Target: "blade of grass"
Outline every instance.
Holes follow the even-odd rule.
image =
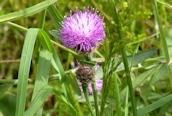
[[[148,113],[149,113],[158,108],[172,101],[172,94],[171,94],[167,96],[162,98],[159,100],[143,108],[139,110],[138,109],[137,115],[139,116],[143,116]]]
[[[59,78],[62,82],[63,83],[66,81],[66,77],[65,72],[62,65],[60,60],[53,45],[52,44],[49,37],[45,31],[41,29],[39,31],[39,35],[38,35],[40,42],[44,49],[46,49],[52,53],[53,53],[53,61],[52,62],[54,67],[60,74],[60,78]]]
[[[163,31],[162,24],[158,11],[157,7],[157,3],[156,0],[152,0],[154,10],[156,19],[157,19],[158,25],[160,31],[160,35],[162,44],[163,48],[162,46],[165,57],[165,59],[167,63],[167,68],[170,80],[170,81],[172,85],[172,70],[169,64],[168,66],[169,61],[170,63],[170,58],[168,50],[168,48],[165,36]]]
[[[118,116],[122,116],[122,112],[120,100],[120,93],[118,84],[117,80],[118,76],[115,72],[114,76],[114,80],[115,84],[114,83],[115,87],[115,91],[114,89],[115,93],[114,96],[116,104],[116,115]]]
[[[48,0],[44,1],[33,6],[20,11],[15,12],[0,16],[0,23],[8,21],[12,21],[20,19],[26,17],[30,16],[39,12],[43,10],[52,4],[58,1],[56,0]]]
[[[82,87],[84,94],[88,107],[91,114],[91,116],[95,116],[94,115],[91,105],[89,98],[88,85],[89,84],[82,84]]]
[[[52,5],[48,7],[47,10],[49,14],[56,29],[57,29],[58,31],[61,26],[59,22],[61,22],[63,20],[63,16],[61,14],[58,10],[59,9],[56,9],[54,5]]]
[[[0,96],[8,90],[13,84],[14,83],[7,83],[0,85]]]
[[[46,14],[46,12],[47,8],[44,8],[46,9],[42,11],[40,22],[40,28],[43,29],[44,27],[45,20]]]
[[[48,84],[49,74],[51,66],[52,53],[49,52],[45,50],[46,51],[42,51],[41,50],[39,59],[38,64],[38,69],[35,81],[34,88],[31,101],[32,101],[31,103],[31,105],[35,97],[39,92],[41,89],[42,88]],[[36,116],[42,116],[42,107],[36,112]]]
[[[96,116],[97,116],[101,115],[99,113],[99,107],[97,106],[99,106],[97,97],[98,95],[97,94],[96,87],[96,83],[94,82],[90,85],[92,85],[92,87],[94,99],[95,108],[96,112]]]
[[[20,64],[18,77],[17,94],[16,112],[15,116],[23,116],[25,108],[26,96],[27,87],[29,72],[31,60],[32,55],[34,46],[38,31],[38,29],[32,28],[28,30],[25,38],[24,45],[22,51]]]
[[[157,50],[158,49],[153,48],[152,49],[144,50],[146,51],[139,52],[135,54],[134,55],[134,59],[132,59],[133,55],[129,55],[127,58],[128,62],[128,64],[133,66],[144,61],[152,56]],[[118,72],[124,70],[124,62],[121,62],[120,64],[115,71],[116,72]],[[118,60],[117,58],[116,60]]]
[[[66,80],[66,75],[64,69],[58,56],[54,47],[51,42],[49,37],[45,31],[41,29],[40,28],[38,36],[40,40],[40,42],[43,47],[43,48],[49,50],[52,54],[53,52],[53,58],[52,62],[51,62],[53,66],[57,71],[59,74],[59,78],[61,82],[62,87],[65,97],[67,100],[69,106],[73,106],[70,108],[74,108],[73,109],[77,114],[77,112],[81,112],[81,109],[77,106],[79,105],[73,104],[72,103],[76,102],[76,99],[73,97],[71,97],[71,90]]]
[[[124,113],[125,111],[124,116],[128,116],[128,104],[129,106],[128,102],[129,96],[128,91],[128,87],[127,87],[126,91],[125,95],[126,94],[125,102],[124,111]]]
[[[129,89],[129,91],[131,99],[132,107],[133,115],[136,116],[137,116],[136,110],[136,106],[134,92],[132,82],[130,73],[129,66],[126,53],[125,46],[122,48],[122,56],[125,69],[126,74],[127,82]],[[114,0],[110,0],[112,1],[108,3],[112,4],[111,5],[113,12],[114,16],[113,14],[114,18],[113,16],[115,22],[117,25],[117,30],[119,35],[119,39],[123,39],[123,35],[120,21],[118,18],[118,15],[116,9],[116,4]]]
[[[40,90],[33,100],[31,104],[31,105],[27,111],[26,109],[26,113],[25,111],[24,116],[33,116],[39,109],[46,99],[51,93],[53,91],[53,87],[52,87],[48,85],[47,85],[42,88]]]

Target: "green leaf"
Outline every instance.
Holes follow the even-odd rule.
[[[28,30],[25,38],[24,45],[22,51],[20,64],[19,69],[18,79],[17,92],[17,97],[16,112],[16,116],[23,116],[25,108],[26,96],[27,86],[29,73],[31,61],[33,50],[34,46],[38,31],[38,29],[32,28]]]
[[[143,108],[139,110],[138,109],[137,115],[139,116],[143,116],[148,113],[149,113],[158,108],[161,107],[166,104],[172,101],[172,94],[171,94],[167,96],[162,98],[159,100]]]
[[[169,54],[171,57],[172,59],[172,40],[171,42],[172,34],[172,28],[170,28],[168,33],[166,37],[167,44],[168,46],[168,50]]]
[[[39,36],[38,34],[40,41],[40,42],[44,49],[46,49],[52,53],[53,53],[53,57],[52,64],[57,71],[59,72],[60,76],[60,78],[59,79],[63,82],[61,83],[65,82],[66,78],[65,72],[62,65],[60,60],[53,45],[52,44],[48,35],[44,30],[40,29],[39,32]]]
[[[0,23],[8,21],[12,21],[20,19],[26,17],[30,16],[39,12],[43,10],[49,6],[50,5],[58,1],[56,0],[47,0],[45,1],[44,1],[33,6],[20,11],[15,12],[0,16]]]
[[[32,99],[33,100],[35,96],[40,90],[42,87],[48,84],[49,74],[51,66],[51,63],[52,53],[51,53],[46,50],[43,51],[42,52],[41,50],[39,59],[38,64],[38,69],[35,81],[34,88],[33,92]]]
[[[55,30],[50,30],[49,32],[53,37],[58,39],[61,40],[59,33],[59,31]]]
[[[144,84],[144,82],[156,72],[159,68],[160,67],[155,67],[151,69],[147,71],[146,71],[138,76],[137,77],[133,82],[133,88],[136,88],[142,84]]]
[[[155,83],[159,80],[167,76],[168,73],[167,68],[165,64],[164,64],[160,65],[160,66],[158,70],[157,69],[153,76],[149,82],[149,85],[153,85]]]
[[[144,83],[146,80],[147,79],[152,76],[155,72],[155,71],[159,69],[159,67],[155,67],[151,69],[146,71],[138,76],[134,81],[133,79],[133,88],[135,89],[139,86],[141,85],[139,84],[144,84]],[[123,101],[125,97],[127,89],[127,85],[125,77],[122,82],[122,88],[125,88],[120,92],[121,94],[121,101]]]
[[[15,110],[16,100],[16,96],[15,95],[10,93],[11,94],[8,93],[7,95],[6,93],[0,96],[0,115],[3,116],[14,116],[15,114]]]
[[[135,54],[133,59],[133,55],[131,55],[127,57],[129,65],[130,63],[130,66],[132,62],[132,66],[133,66],[144,61],[149,58],[154,54],[157,49],[151,49],[141,52]],[[117,63],[113,64],[115,66],[111,69],[113,69],[113,68],[117,70],[113,71],[115,72],[113,73],[121,71],[125,69],[124,66],[123,62],[121,62],[121,58],[116,58],[118,59],[113,60]],[[103,77],[103,75],[102,70],[103,72],[102,67],[101,67],[97,70],[100,70],[98,72],[100,73],[96,73],[96,78],[98,77],[100,77],[98,78]],[[116,65],[118,65],[117,68],[116,67]],[[119,65],[117,64],[120,63]]]
[[[58,10],[59,9],[56,9],[54,5],[52,5],[48,7],[47,10],[49,14],[56,29],[57,30],[59,30],[61,26],[59,22],[61,22],[63,20],[63,16],[61,14]]]
[[[42,88],[40,90],[34,98],[28,110],[26,110],[26,113],[25,111],[24,116],[32,116],[38,111],[36,110],[40,110],[39,109],[43,104],[47,97],[52,93],[53,89],[54,88],[48,85],[47,85]]]
[[[132,66],[133,66],[144,61],[149,58],[155,53],[157,49],[153,48],[154,49],[151,49],[141,52],[135,54],[133,59],[133,55],[131,55],[127,57],[129,65],[131,65],[132,62]],[[125,69],[124,66],[123,61],[117,68],[115,72],[117,72],[121,71]]]
[[[97,79],[104,77],[103,76],[103,70],[100,66],[96,71],[95,69],[95,77],[94,75],[95,79]]]
[[[79,63],[83,65],[86,64],[92,66],[96,65],[96,62],[94,61],[90,61],[82,60],[78,60]]]
[[[67,78],[68,83],[69,82],[73,89],[75,93],[81,96],[82,94],[81,95],[81,90],[79,86],[76,78],[72,72],[70,72],[70,77]]]
[[[76,113],[79,112],[79,113],[81,112],[77,105],[73,104],[70,104],[75,102],[75,98],[73,97],[71,97],[71,90],[68,84],[67,82],[66,84],[66,75],[63,67],[60,60],[54,47],[52,44],[48,35],[44,30],[40,29],[38,36],[40,40],[40,42],[44,49],[46,49],[53,53],[53,57],[52,62],[51,62],[54,68],[58,71],[59,75],[59,77],[62,87],[65,97],[68,100],[66,100],[68,105],[71,106],[72,109],[70,110],[72,110]]]
[[[36,95],[37,95],[41,88],[42,88],[48,84],[49,75],[51,66],[52,53],[51,53],[46,50],[43,51],[42,52],[41,50],[39,59],[38,64],[38,69],[35,81],[34,88],[32,96],[32,100],[31,105],[33,101]],[[36,112],[36,116],[42,116],[42,108],[41,108]]]
[[[3,84],[1,85],[0,86],[0,96],[10,88],[13,84]]]

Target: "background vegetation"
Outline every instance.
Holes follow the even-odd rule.
[[[36,0],[4,0],[0,2],[0,115],[9,116],[17,115],[19,116],[26,115],[30,116],[36,113],[36,115],[54,116],[83,115],[90,115],[89,109],[85,102],[84,98],[81,94],[74,75],[75,68],[74,67],[75,62],[80,56],[73,51],[65,49],[61,44],[60,40],[52,36],[49,31],[59,29],[59,22],[63,20],[63,15],[69,15],[70,10],[74,11],[77,6],[80,10],[85,6],[91,6],[98,9],[104,17],[104,21],[106,33],[106,39],[93,55],[93,60],[99,63],[102,67],[96,73],[96,78],[103,78],[104,82],[103,89],[98,95],[100,114],[106,116],[127,116],[131,115],[162,116],[172,116],[172,75],[171,71],[172,41],[172,1],[166,0],[141,0],[137,1],[133,0],[60,0],[48,0],[44,1]],[[129,77],[124,65],[127,60],[129,64]],[[90,94],[90,101],[94,104],[93,96]],[[128,57],[124,60],[125,52]],[[92,107],[94,114],[95,109]],[[21,10],[25,11],[17,12]],[[121,37],[120,32],[122,35],[122,40]]]

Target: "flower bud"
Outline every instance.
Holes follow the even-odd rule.
[[[84,66],[80,66],[79,69],[75,72],[76,74],[77,79],[82,83],[80,84],[86,84],[90,83],[93,79],[94,77],[94,73],[92,67],[88,65],[82,65]]]

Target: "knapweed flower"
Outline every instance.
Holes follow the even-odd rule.
[[[83,53],[90,52],[96,47],[96,43],[97,44],[104,40],[105,35],[103,22],[103,18],[98,12],[96,9],[88,7],[89,8],[85,8],[84,6],[83,10],[78,10],[80,9],[76,8],[76,13],[74,14],[73,15],[71,10],[70,12],[70,16],[69,17],[65,16],[63,21],[61,23],[60,35],[63,45],[68,48],[73,48],[79,53]]]
[[[96,83],[96,89],[97,91],[101,91],[102,89],[103,84],[103,80],[99,79],[97,79],[95,83]],[[91,82],[88,86],[88,88],[89,94],[93,94],[93,90],[92,89]]]
[[[88,90],[89,94],[93,94],[93,92],[91,84],[93,81],[94,75],[95,77],[93,70],[91,66],[87,65],[81,65],[77,71],[75,72],[78,82],[79,85],[82,92],[83,92],[82,85],[83,84],[88,84]],[[103,80],[99,78],[97,79],[95,79],[96,86],[96,90],[99,91],[103,90],[102,89],[103,84]],[[100,67],[100,65],[98,64],[94,67],[95,69],[96,72]],[[79,63],[78,65],[80,65]]]
[[[96,82],[96,89],[99,93],[102,89],[103,83],[103,80],[101,79],[96,79],[95,84]],[[93,93],[92,87],[90,82],[88,85],[88,91],[91,96]],[[83,92],[82,87],[82,86],[81,82],[78,81],[79,86],[82,92]]]

